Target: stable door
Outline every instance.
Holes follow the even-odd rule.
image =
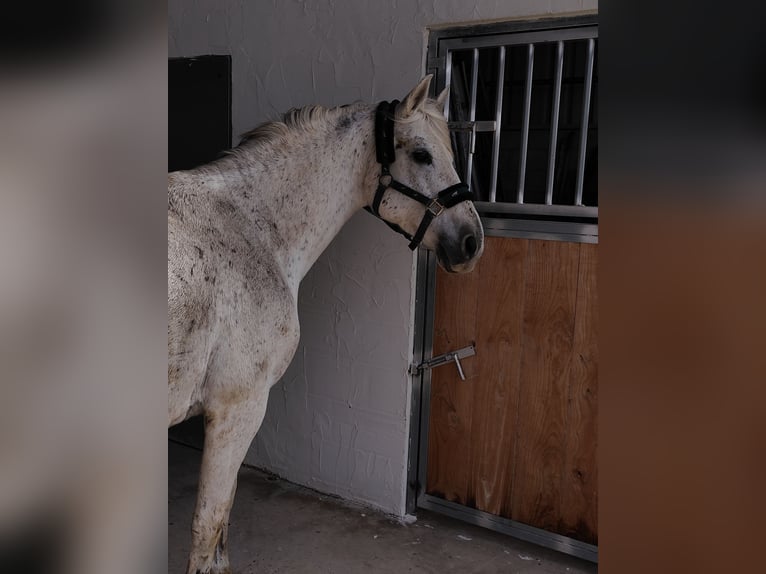
[[[595,559],[597,539],[597,391],[598,381],[596,244],[488,236],[483,257],[474,271],[463,276],[436,270],[433,317],[432,357],[473,345],[476,353],[460,360],[461,371],[449,364],[432,369],[428,391],[426,471],[418,506],[474,517],[473,522],[504,524],[510,533],[583,557]]]

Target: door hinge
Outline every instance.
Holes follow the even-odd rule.
[[[456,365],[461,380],[466,380],[460,361],[462,359],[476,354],[474,344],[466,347],[437,356],[422,362],[418,365],[412,364],[409,370],[410,374],[414,376],[420,374],[423,370],[430,369],[452,362]]]

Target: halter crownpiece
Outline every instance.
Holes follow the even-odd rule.
[[[382,101],[376,109],[375,126],[376,160],[382,165],[388,166],[395,161],[394,128],[394,120],[395,110],[399,103],[399,100],[393,100],[392,102]]]
[[[394,114],[399,101],[395,100],[391,102],[383,101],[376,108],[375,128],[376,159],[381,165],[381,174],[378,180],[378,186],[371,206],[364,208],[383,221],[396,232],[401,234],[410,240],[409,247],[412,250],[416,249],[422,240],[431,222],[448,209],[464,201],[473,200],[473,194],[465,183],[461,182],[451,186],[439,192],[435,198],[431,198],[408,186],[394,179],[390,173],[390,164],[395,162],[394,127]],[[414,200],[424,205],[426,209],[422,220],[415,234],[411,235],[399,226],[384,219],[379,212],[379,208],[385,193],[389,189],[393,189]]]

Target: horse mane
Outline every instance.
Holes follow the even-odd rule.
[[[234,155],[239,151],[246,149],[253,150],[263,149],[283,141],[291,134],[297,132],[307,132],[329,124],[331,119],[336,119],[340,113],[348,113],[350,117],[368,106],[361,102],[332,108],[317,105],[311,105],[300,108],[294,108],[285,113],[280,121],[269,121],[241,135],[239,144],[234,148],[223,153],[227,155]],[[420,110],[425,118],[426,124],[433,132],[437,140],[441,142],[451,154],[451,144],[449,131],[442,111],[434,100],[428,99]],[[406,118],[402,116],[401,107],[396,110],[395,122],[409,123],[418,120],[419,113]]]
[[[364,107],[362,103],[329,108],[319,105],[311,105],[300,108],[294,108],[285,113],[280,121],[270,121],[242,134],[238,147],[244,146],[253,147],[262,147],[280,140],[286,137],[293,132],[306,132],[327,124],[329,118],[333,118],[341,111],[353,113]]]

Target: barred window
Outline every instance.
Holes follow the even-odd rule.
[[[597,157],[598,143],[597,134],[598,36],[595,16],[525,22],[512,22],[433,30],[429,39],[429,71],[436,74],[436,89],[450,85],[448,118],[458,172],[476,194],[479,211],[486,216],[596,224],[598,212]],[[587,232],[597,235],[595,227]]]

